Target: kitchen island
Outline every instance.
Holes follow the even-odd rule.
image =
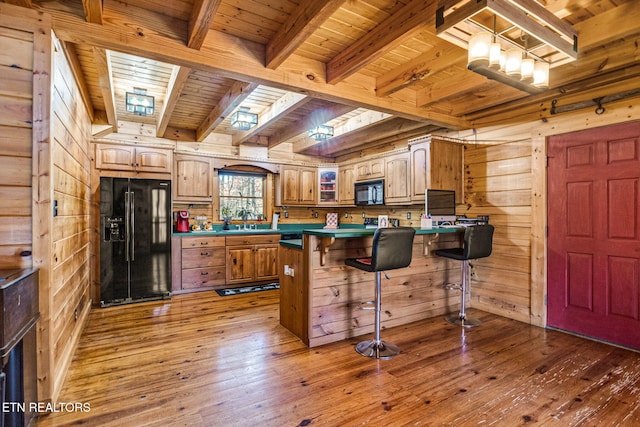
[[[352,228],[303,230],[301,246],[290,243],[281,244],[279,256],[280,305],[280,322],[310,347],[371,333],[374,327],[374,310],[362,310],[363,304],[374,299],[374,275],[344,265],[344,258],[369,256],[371,252],[372,237],[376,229]],[[459,292],[445,290],[443,284],[460,281],[460,269],[457,263],[432,255],[436,249],[461,246],[461,228],[434,228],[430,229],[416,229],[412,261],[409,267],[389,272],[390,280],[383,279],[381,328],[401,325],[447,313],[459,309]]]

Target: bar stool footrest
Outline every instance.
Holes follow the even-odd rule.
[[[378,341],[374,340],[366,340],[368,341],[363,341],[357,344],[355,348],[358,353],[366,357],[374,358],[379,359],[388,359],[399,354],[400,350],[396,345],[386,342],[382,340]]]
[[[469,328],[477,326],[483,323],[478,319],[473,318],[469,318],[466,316],[460,316],[460,314],[451,314],[446,316],[445,315],[445,320],[450,323],[455,325],[464,327]]]

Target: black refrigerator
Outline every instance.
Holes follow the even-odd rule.
[[[101,177],[100,182],[100,206],[101,228],[100,263],[100,300],[103,307],[171,297],[171,181],[164,180]]]

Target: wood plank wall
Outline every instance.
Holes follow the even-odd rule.
[[[82,326],[91,306],[89,293],[90,273],[90,183],[91,174],[90,163],[91,123],[68,62],[60,45],[54,39],[53,60],[53,80],[51,125],[52,137],[51,152],[53,164],[53,197],[57,203],[58,215],[52,218],[52,271],[50,284],[51,308],[51,323],[48,328],[51,335],[53,358],[53,388],[55,395],[60,390],[69,364],[82,330]]]
[[[32,181],[31,177],[32,149],[33,49],[34,33],[26,30],[27,25],[17,27],[12,24],[12,16],[0,16],[0,94],[0,198],[2,205],[0,212],[0,269],[32,267],[31,205]]]
[[[540,326],[546,326],[546,209],[547,205],[546,186],[546,140],[548,136],[631,121],[640,120],[640,97],[606,105],[606,113],[597,116],[592,108],[548,117],[543,120],[515,125],[502,125],[457,132],[445,132],[441,135],[465,140],[470,143],[465,153],[466,202],[469,216],[489,215],[491,223],[496,226],[493,254],[488,258],[475,262],[475,277],[472,288],[471,306],[493,313]]]
[[[50,21],[36,12],[31,12],[3,3],[0,7],[0,83],[0,194],[3,204],[0,214],[0,268],[37,267],[40,271],[38,341],[38,397],[40,401],[55,400],[60,390],[90,305],[88,296],[90,247],[88,242],[89,224],[89,160],[90,122],[68,64],[59,45],[52,46]],[[53,217],[55,200],[58,206],[58,216]]]

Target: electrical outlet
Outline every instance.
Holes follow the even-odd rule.
[[[407,212],[406,217],[409,221],[411,218],[411,212]]]
[[[349,216],[349,214],[347,211],[344,216],[346,218],[350,217]]]
[[[314,218],[318,218],[318,212],[314,212]]]
[[[366,216],[365,212],[363,210],[362,214],[362,218],[365,218]]]
[[[288,218],[288,216],[289,216],[287,211],[285,211],[284,214],[284,218]]]

